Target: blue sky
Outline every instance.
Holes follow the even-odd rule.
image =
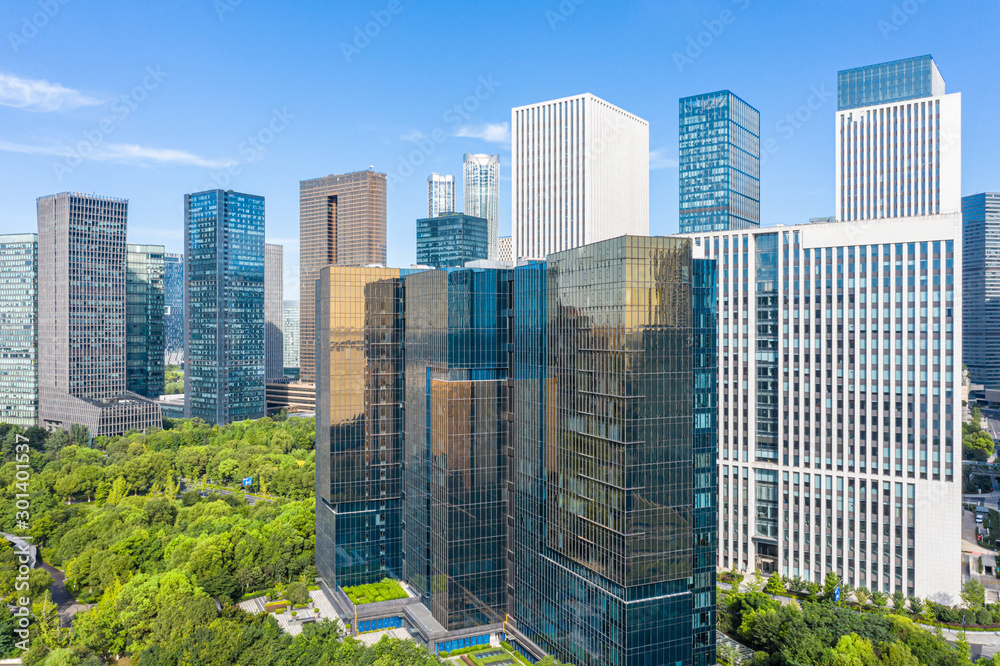
[[[35,231],[35,197],[70,189],[129,198],[129,242],[164,244],[169,251],[182,251],[182,194],[219,186],[266,196],[267,240],[285,245],[286,298],[297,298],[298,181],[372,166],[393,178],[388,201],[389,264],[407,266],[415,260],[415,219],[426,213],[426,177],[431,170],[460,176],[463,152],[501,153],[501,235],[510,232],[510,108],[588,91],[650,121],[650,232],[663,235],[677,230],[677,99],[727,87],[760,110],[762,140],[774,139],[762,167],[762,219],[765,227],[834,213],[834,123],[837,69],[932,53],[951,92],[963,92],[963,194],[999,189],[997,111],[1000,107],[999,44],[1000,7],[995,3],[955,3],[942,0],[765,2],[757,0],[611,2],[596,0],[472,2],[393,0],[266,2],[262,0],[174,0],[158,3],[91,0],[4,0],[0,13],[0,233]]]

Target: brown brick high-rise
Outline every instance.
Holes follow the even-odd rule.
[[[365,266],[371,264],[386,264],[386,174],[367,170],[345,174],[338,174],[300,182],[300,377],[303,382],[315,382],[315,282],[324,266]]]

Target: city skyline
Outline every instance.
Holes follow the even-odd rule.
[[[502,191],[510,187],[509,110],[516,106],[586,90],[650,121],[650,233],[663,235],[677,231],[677,98],[727,87],[761,110],[762,160],[761,226],[796,223],[835,212],[832,140],[837,71],[927,53],[933,54],[950,89],[965,92],[964,131],[984,138],[965,147],[962,196],[995,189],[989,160],[998,140],[984,130],[1000,96],[998,84],[982,74],[998,48],[979,34],[989,23],[989,8],[974,21],[949,15],[944,7],[920,4],[917,13],[894,16],[892,8],[855,3],[849,13],[818,3],[790,16],[774,16],[742,1],[710,5],[680,4],[619,12],[594,5],[573,5],[572,12],[526,5],[477,9],[463,20],[480,18],[495,28],[485,39],[500,44],[518,29],[540,41],[536,56],[505,62],[474,55],[450,76],[417,83],[406,66],[399,74],[389,69],[401,51],[432,48],[416,41],[429,20],[449,14],[404,6],[369,44],[354,54],[355,25],[362,29],[381,5],[336,12],[344,30],[328,34],[324,47],[334,64],[328,76],[354,88],[373,75],[418,102],[405,110],[380,105],[383,93],[365,90],[357,103],[328,116],[325,93],[303,93],[298,72],[281,85],[268,85],[276,70],[262,63],[260,92],[246,92],[239,108],[219,101],[220,112],[205,119],[212,132],[197,128],[190,110],[174,114],[222,63],[199,49],[181,56],[174,33],[181,27],[171,11],[158,14],[166,38],[142,29],[129,39],[131,57],[97,68],[93,61],[109,53],[97,42],[83,59],[64,59],[56,43],[98,38],[85,33],[89,19],[66,7],[25,44],[19,27],[38,7],[31,2],[11,2],[2,13],[14,39],[0,76],[62,85],[49,96],[4,97],[0,109],[7,130],[0,136],[5,178],[0,193],[10,204],[0,226],[1,233],[30,233],[34,198],[55,190],[93,191],[130,199],[134,213],[129,243],[163,244],[169,253],[181,251],[183,228],[180,195],[213,187],[263,193],[276,219],[295,220],[296,182],[319,174],[348,172],[369,167],[395,175],[415,150],[424,157],[388,194],[389,265],[409,265],[415,256],[414,223],[425,207],[425,179],[430,172],[457,173],[464,152],[500,153]],[[291,20],[245,3],[223,11],[192,3],[194,35],[217,37],[243,53],[237,40]],[[596,30],[615,27],[638,32],[639,39],[606,38],[622,54],[604,65],[583,46]],[[267,240],[287,247],[285,290],[292,294],[297,281],[295,223],[275,225]],[[618,73],[625,58],[662,68],[663,82],[651,87]],[[78,164],[69,155],[110,116],[114,130],[88,145],[99,154]],[[800,21],[822,21],[832,39],[818,42],[791,28]],[[501,195],[499,235],[510,234],[509,196]],[[212,181],[230,159],[241,169],[227,185]],[[538,57],[568,73],[556,82],[534,65]],[[782,63],[782,77],[756,76],[768,63]],[[754,38],[763,31],[789,37],[764,44]],[[305,57],[313,47],[298,44],[285,58]],[[847,54],[836,44],[849,34],[855,48]],[[962,24],[962,40],[939,26]],[[640,39],[648,30],[660,33],[655,41]],[[313,132],[331,123],[345,130]],[[122,28],[135,19],[115,17]]]

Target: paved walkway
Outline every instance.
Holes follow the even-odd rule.
[[[314,590],[309,593],[313,603],[313,609],[296,609],[296,615],[293,619],[289,610],[281,613],[272,613],[282,630],[290,635],[295,636],[302,632],[303,626],[308,623],[329,620],[337,623],[342,634],[346,634],[346,627],[337,614],[334,609],[321,590]],[[237,606],[246,612],[252,614],[264,613],[266,600],[264,596],[259,596],[238,603]]]

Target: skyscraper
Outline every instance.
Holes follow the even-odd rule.
[[[814,224],[690,235],[718,265],[719,449],[719,567],[798,576],[820,584],[831,571],[851,585],[956,603],[962,581],[960,544],[961,442],[962,284],[960,222],[957,214],[869,221]]]
[[[386,263],[386,174],[369,170],[330,176],[300,182],[300,364],[302,382],[315,382],[315,313],[314,296],[315,282],[319,277],[319,270],[327,265],[348,266],[362,266]]]
[[[264,197],[222,190],[211,190],[185,196],[185,416],[201,418],[209,423],[222,425],[237,421],[265,416],[264,356],[265,348],[264,315],[265,297],[264,238],[265,220]]]
[[[184,337],[184,254],[164,253],[164,263],[165,347],[165,363],[173,365],[183,365]]]
[[[126,386],[128,391],[155,400],[163,394],[165,389],[165,319],[164,247],[159,245],[138,245],[128,244],[127,248],[126,269]]]
[[[63,193],[38,198],[38,290],[39,426],[69,429],[72,424],[85,425],[92,436],[110,435],[162,425],[158,404],[126,390],[126,235],[128,202],[122,199],[77,193]]]
[[[961,93],[945,94],[945,84],[931,56],[924,56],[845,70],[838,73],[838,109],[836,121],[836,216],[838,220],[867,220],[959,213],[961,209]]]
[[[25,427],[38,425],[37,283],[38,275],[38,234],[0,235],[0,422]]]
[[[284,367],[298,370],[299,366],[299,301],[285,300],[283,306],[283,335],[284,357]]]
[[[712,383],[695,389],[694,334],[714,336],[712,317],[694,318],[694,277],[714,277],[694,265],[690,240],[629,236],[551,254],[545,264],[531,264],[515,269],[512,420],[512,489],[511,615],[519,632],[562,661],[587,666],[610,664],[715,664],[714,559],[710,552],[694,550],[697,544],[711,548],[714,531],[711,473],[695,476],[694,467],[714,470],[709,420],[695,401]],[[711,372],[710,348],[699,342],[699,371]],[[695,528],[695,497],[709,505]],[[711,296],[700,293],[699,312],[712,307]],[[712,284],[696,285],[711,292]]]
[[[328,267],[320,271],[316,303],[318,328],[316,407],[316,568],[327,584],[343,586],[372,583],[387,577],[399,579],[402,573],[402,466],[403,350],[402,289],[399,269]]]
[[[465,153],[463,159],[463,188],[464,214],[487,219],[488,259],[497,260],[497,244],[499,224],[499,154],[473,154]]]
[[[506,603],[506,534],[504,505],[507,474],[506,421],[508,362],[507,346],[510,269],[459,269],[423,271],[404,277],[406,319],[404,353],[405,397],[403,459],[405,580],[422,596],[435,619],[446,629],[452,630],[502,622]]]
[[[971,381],[993,389],[1000,389],[1000,296],[1000,193],[980,193],[962,198],[963,234],[963,334],[964,362],[968,369]]]
[[[428,178],[428,217],[435,217],[443,214],[455,212],[455,181],[453,175],[443,175],[433,172]]]
[[[417,264],[439,268],[464,266],[467,261],[487,259],[488,249],[488,223],[486,219],[462,213],[452,213],[430,218],[417,220],[416,239],[416,250]]]
[[[680,204],[679,227],[681,233],[745,229],[758,227],[760,223],[760,125],[759,112],[728,90],[682,98],[679,103],[679,190]]]
[[[427,611],[404,610],[414,629],[434,652],[483,643],[502,625],[505,639],[537,658],[547,653],[581,666],[636,663],[714,665],[716,518],[715,489],[716,262],[694,258],[693,243],[687,239],[621,237],[559,253],[516,269],[471,267],[430,270],[327,267],[318,284],[317,481],[317,567],[326,587],[372,582],[386,576],[405,579]],[[389,622],[403,613],[393,605]]]
[[[580,95],[514,108],[512,112],[512,231],[515,257],[542,258],[552,253],[626,234],[647,236],[649,232],[649,129],[648,122],[588,93]]]
[[[284,375],[284,353],[283,272],[283,246],[274,244],[265,244],[264,249],[265,282],[264,289],[265,351],[265,380],[282,379]]]

